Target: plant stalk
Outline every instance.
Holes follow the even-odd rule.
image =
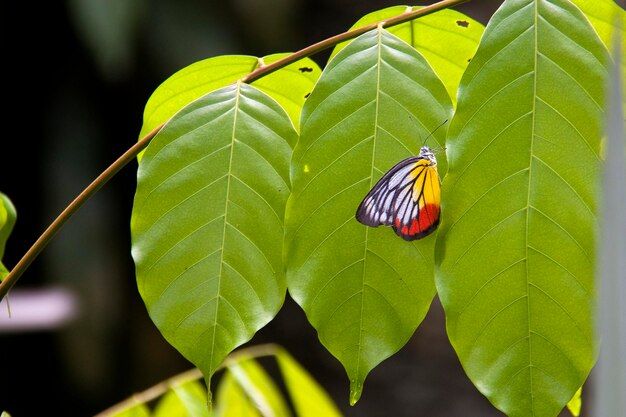
[[[55,220],[44,232],[0,284],[0,302],[27,268],[64,225],[82,206],[86,202],[122,168],[137,156],[147,146],[154,136],[158,133],[165,123],[163,123],[148,134],[134,145],[119,158],[101,174],[83,191],[72,202]],[[426,6],[414,11],[407,11],[397,16],[370,24],[326,39],[303,49],[271,64],[262,66],[240,79],[241,82],[250,83],[262,77],[299,60],[334,46],[341,42],[352,39],[380,25],[384,27],[391,27],[437,11],[464,3],[470,0],[443,0],[434,4]]]

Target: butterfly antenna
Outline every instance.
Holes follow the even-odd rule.
[[[431,132],[429,134],[425,139],[422,146],[424,146],[429,137],[433,136],[435,132],[445,124],[448,122],[448,119],[446,119]],[[444,148],[443,148],[444,150],[446,149]]]

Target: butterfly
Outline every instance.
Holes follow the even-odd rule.
[[[420,150],[419,155],[410,157],[399,162],[386,173],[382,177],[365,197],[359,206],[356,213],[356,219],[367,226],[376,227],[380,225],[391,226],[397,235],[405,240],[410,241],[423,238],[436,230],[440,219],[440,180],[438,175],[436,158],[432,150],[424,145]]]

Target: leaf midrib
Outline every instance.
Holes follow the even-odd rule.
[[[538,32],[537,28],[538,22],[538,4],[540,0],[533,1],[533,22],[534,40],[533,51],[534,55],[533,70],[533,101],[530,142],[528,185],[526,209],[525,234],[526,284],[526,297],[527,311],[528,333],[528,356],[530,407],[532,417],[535,417],[535,410],[533,386],[533,362],[531,329],[532,327],[531,319],[530,290],[531,283],[529,273],[529,224],[531,191],[531,187],[533,175],[532,167],[534,154],[534,136],[536,129],[537,91],[537,84],[538,46]]]
[[[216,292],[216,303],[214,317],[213,330],[211,346],[211,350],[209,358],[209,375],[213,374],[213,365],[215,342],[220,300],[221,284],[224,264],[225,242],[226,230],[228,223],[228,217],[229,197],[232,174],[232,163],[234,151],[235,137],[239,108],[239,102],[241,94],[241,83],[239,80],[236,85],[236,97],[235,101],[231,139],[231,145],[228,168],[226,192],[225,198],[226,202],[225,207],[220,259],[220,267],[218,276],[218,280]]]
[[[372,157],[371,162],[370,181],[369,190],[374,186],[374,165],[376,154],[376,144],[378,129],[378,122],[380,99],[380,81],[382,54],[382,37],[383,31],[381,26],[378,26],[377,37],[377,49],[376,72],[376,90],[375,111],[373,139]],[[358,347],[356,373],[355,378],[359,378],[363,340],[363,330],[364,293],[366,282],[367,273],[366,273],[368,246],[368,240],[369,228],[365,226],[365,240],[363,258],[363,269],[360,292],[361,296],[361,301],[359,321],[360,326]]]

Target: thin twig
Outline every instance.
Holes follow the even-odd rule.
[[[266,75],[301,59],[315,54],[334,46],[340,43],[357,37],[364,33],[376,28],[380,25],[383,27],[389,27],[404,23],[417,18],[443,9],[452,7],[466,2],[471,0],[444,0],[437,3],[423,7],[419,9],[411,11],[407,11],[397,16],[372,23],[368,25],[331,37],[307,47],[271,64],[265,65],[258,68],[247,75],[241,78],[242,82],[250,83]]]
[[[162,124],[149,133],[129,149],[103,172],[64,209],[54,221],[37,240],[11,271],[0,284],[0,299],[1,301],[15,283],[32,262],[41,252],[70,218],[105,184],[122,168],[135,158],[148,144],[161,128]]]

